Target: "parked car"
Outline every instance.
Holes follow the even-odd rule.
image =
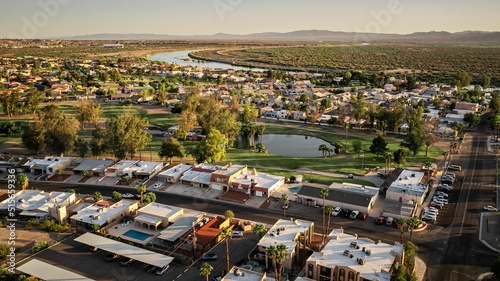
[[[483,205],[483,210],[488,211],[497,212],[498,210],[497,208],[490,205],[485,205],[484,207]]]
[[[155,183],[152,187],[153,189],[157,189],[163,186],[163,183],[159,182]]]
[[[375,222],[375,224],[380,225],[384,223],[385,219],[383,216],[379,216],[379,218],[378,216]]]
[[[109,253],[105,255],[104,258],[107,262],[111,262],[119,258],[120,256],[116,254],[112,253]]]
[[[231,235],[232,238],[243,237],[243,232],[239,231],[233,231]]]
[[[449,198],[449,195],[446,193],[442,191],[437,191],[435,195],[439,196],[443,196],[445,198]]]
[[[122,198],[126,198],[126,199],[130,198],[134,198],[134,195],[130,193],[124,193],[123,195],[122,193]]]
[[[452,173],[447,173],[443,176],[450,176],[454,178],[456,178],[456,174]]]
[[[290,204],[289,201],[286,201],[282,206],[283,209],[288,209]]]
[[[367,216],[368,218],[368,213],[362,213],[357,217],[361,220],[366,220]]]
[[[436,202],[431,202],[430,206],[437,209],[441,209],[443,208],[443,204],[440,204]]]
[[[343,210],[345,211],[342,215],[343,218],[348,218],[352,212],[352,210],[347,209]]]
[[[386,225],[388,226],[392,226],[394,221],[394,218],[390,217],[388,217],[386,221]]]
[[[156,272],[154,273],[157,275],[162,275],[169,269],[169,265],[167,265],[161,268],[157,268]]]
[[[134,262],[135,261],[131,258],[126,257],[122,257],[120,260],[120,264],[123,266],[128,266]]]
[[[426,215],[433,215],[437,216],[439,213],[440,212],[436,209],[429,210],[431,209],[424,211],[423,215],[425,216]]]
[[[332,213],[332,216],[338,216],[342,210],[340,207],[335,207]]]
[[[350,215],[350,219],[354,219],[352,220],[356,219],[359,214],[359,211],[355,210],[356,211],[352,211]]]
[[[206,253],[202,255],[201,260],[206,261],[213,260],[217,260],[218,257],[217,254],[213,253]]]
[[[222,276],[216,276],[212,278],[212,281],[221,281],[222,280]]]
[[[99,249],[96,247],[90,246],[89,249],[90,252],[94,253],[98,251]]]
[[[449,184],[453,184],[453,180],[449,179],[442,179],[441,182],[444,183]]]
[[[456,170],[460,171],[462,168],[461,166],[457,165],[450,165],[449,164],[448,169],[452,170]]]
[[[436,221],[437,219],[437,217],[436,216],[428,215],[427,215],[421,218],[423,219],[421,220],[426,221]]]

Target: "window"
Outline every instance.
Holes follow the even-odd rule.
[[[344,269],[340,269],[339,272],[339,281],[345,281],[345,271]]]
[[[354,281],[354,272],[350,271],[348,275],[348,281]]]
[[[312,264],[308,264],[308,278],[314,278],[313,271],[313,266]]]

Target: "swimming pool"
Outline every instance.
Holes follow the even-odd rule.
[[[122,235],[139,240],[143,241],[150,237],[150,234],[145,233],[134,230],[129,230]]]
[[[288,189],[293,193],[298,193],[302,187],[303,186],[299,186],[290,188]]]

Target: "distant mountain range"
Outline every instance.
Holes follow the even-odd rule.
[[[174,35],[150,34],[104,34],[82,35],[58,38],[58,39],[77,40],[184,40],[207,41],[317,41],[340,42],[389,42],[412,43],[431,43],[454,44],[486,44],[491,45],[500,44],[500,32],[467,31],[454,33],[441,31],[421,32],[404,35],[398,34],[365,33],[345,32],[340,32],[324,30],[302,30],[282,33],[272,32],[258,33],[243,35],[219,33],[212,35],[188,35],[184,36]]]

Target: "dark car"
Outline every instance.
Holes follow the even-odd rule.
[[[105,255],[104,258],[107,262],[111,262],[119,258],[119,255],[113,253],[109,253]]]
[[[120,259],[120,264],[123,266],[128,266],[135,261],[131,258],[126,257],[122,257],[121,261]]]
[[[346,209],[341,213],[341,217],[344,218],[348,218],[350,215],[352,211],[347,209]]]
[[[375,222],[375,224],[380,225],[384,223],[385,219],[383,216],[379,216],[379,218],[378,216]]]
[[[218,257],[217,254],[213,253],[206,253],[202,255],[201,260],[205,261],[212,260],[217,260]]]
[[[361,220],[366,220],[367,216],[368,218],[368,213],[361,213],[358,218]]]

